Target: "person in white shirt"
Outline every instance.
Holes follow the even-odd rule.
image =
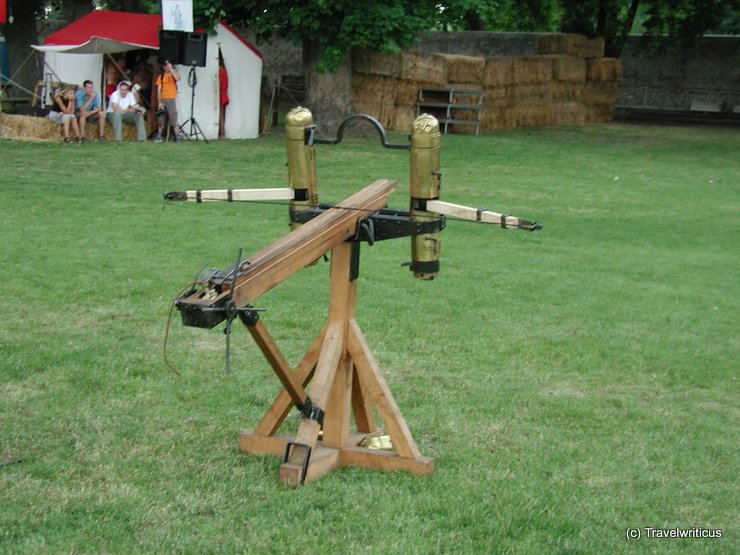
[[[139,106],[135,95],[130,88],[130,83],[126,81],[122,81],[119,85],[116,91],[111,94],[106,114],[106,120],[113,126],[114,138],[117,143],[120,143],[122,139],[122,123],[134,124],[136,127],[137,141],[141,142],[146,141],[146,132],[144,122],[144,114],[145,110]]]

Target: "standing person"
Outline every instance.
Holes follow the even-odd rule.
[[[83,83],[83,88],[78,90],[75,95],[75,105],[79,122],[80,134],[81,140],[85,139],[86,122],[88,117],[97,118],[98,124],[98,140],[103,141],[105,128],[105,117],[99,95],[93,89],[93,82],[86,79]]]
[[[219,49],[219,71],[218,75],[219,79],[219,139],[225,139],[225,116],[226,108],[229,103],[228,88],[228,74],[226,69],[221,51]]]
[[[141,142],[146,141],[146,132],[144,122],[143,110],[137,103],[135,95],[130,89],[130,83],[127,81],[122,81],[119,85],[117,90],[111,94],[108,108],[106,114],[106,118],[113,128],[115,142],[120,143],[122,139],[122,123],[134,124],[136,127],[137,141]]]
[[[162,66],[162,69],[155,82],[157,91],[158,105],[158,111],[160,114],[158,118],[157,140],[162,140],[165,118],[164,109],[169,119],[169,125],[173,128],[177,138],[183,138],[179,127],[176,101],[177,95],[177,84],[180,79],[180,75],[173,67],[169,60],[165,60]]]
[[[71,126],[77,139],[78,145],[82,142],[78,125],[75,115],[75,90],[71,87],[64,87],[55,95],[54,99],[55,107],[60,110],[51,110],[48,115],[49,120],[54,123],[62,125],[64,140],[65,143],[70,143],[71,139],[69,135],[70,126]]]
[[[107,99],[117,90],[117,83],[124,77],[123,68],[119,65],[123,63],[123,58],[120,54],[113,57],[109,56],[105,67],[106,83],[106,87],[105,94]]]

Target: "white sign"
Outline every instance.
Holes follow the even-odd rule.
[[[192,0],[162,0],[163,29],[167,30],[189,32],[193,32],[193,17]]]

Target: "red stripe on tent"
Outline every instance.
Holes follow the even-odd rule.
[[[220,25],[222,25],[225,29],[229,31],[251,50],[261,59],[263,59],[261,54],[258,49],[234,30],[227,24],[223,21],[219,21]]]
[[[162,23],[162,16],[146,14],[100,10],[95,10],[45,38],[44,45],[77,45],[86,43],[93,37],[98,37],[124,43],[134,44],[153,49],[159,49],[159,33]],[[0,0],[3,4],[7,0]]]

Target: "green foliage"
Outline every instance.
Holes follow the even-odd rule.
[[[730,129],[602,125],[517,130],[442,138],[443,199],[538,219],[545,227],[537,235],[450,220],[444,232],[441,276],[431,282],[415,281],[400,263],[409,260],[408,240],[393,240],[362,247],[357,318],[423,455],[436,457],[436,473],[427,477],[339,468],[297,492],[278,483],[278,457],[256,457],[238,451],[238,432],[255,426],[281,386],[241,325],[233,333],[232,374],[223,375],[223,326],[210,330],[186,328],[173,320],[168,354],[183,376],[176,379],[162,362],[162,341],[170,302],[202,264],[225,267],[241,246],[251,255],[287,232],[287,206],[246,203],[165,203],[160,196],[167,189],[282,186],[286,183],[285,144],[279,133],[255,140],[176,144],[92,143],[81,146],[0,141],[0,232],[2,236],[0,322],[0,462],[21,456],[24,461],[0,468],[0,553],[22,554],[91,553],[532,553],[737,554],[740,550],[738,534],[738,292],[740,224],[740,134]],[[337,202],[381,176],[401,180],[389,205],[408,207],[408,153],[381,149],[374,134],[368,139],[348,138],[338,147],[316,147],[321,202]],[[294,365],[326,317],[328,266],[320,261],[259,298],[265,324]],[[723,529],[721,539],[624,538],[627,527]],[[392,133],[391,142],[407,141],[406,133]]]
[[[300,45],[305,39],[315,42],[323,46],[322,69],[334,69],[344,62],[343,56],[354,47],[370,48],[385,52],[396,52],[415,38],[418,32],[433,27],[435,11],[434,3],[427,0],[419,1],[405,0],[357,2],[346,0],[297,1],[293,0],[218,0],[204,3],[234,24],[242,24],[257,32],[261,39],[269,39],[275,31]]]
[[[439,3],[439,24],[441,28],[452,30],[479,30],[517,32],[554,31],[558,16],[557,0],[528,0],[524,1],[508,0],[489,1],[485,0],[458,0]]]
[[[648,37],[650,37],[657,48],[691,48],[703,34],[709,32],[724,34],[740,34],[740,0],[664,0],[660,2],[648,2],[646,8],[645,17],[642,23]]]
[[[618,57],[625,38],[635,26],[635,19],[639,12],[639,25],[651,39],[653,48],[657,50],[689,48],[695,44],[703,34],[719,32],[733,34],[740,33],[740,1],[733,0],[628,0],[559,0],[563,10],[561,31],[580,33],[589,36],[601,36],[605,38],[607,55]]]

